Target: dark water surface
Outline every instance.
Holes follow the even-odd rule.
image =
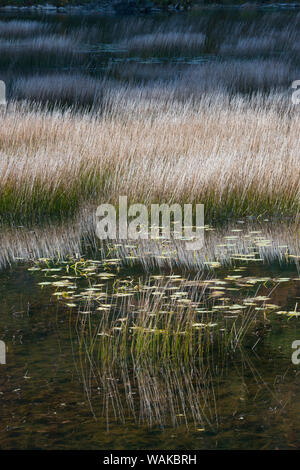
[[[273,313],[268,316],[266,328],[256,327],[249,335],[242,349],[231,353],[221,360],[212,357],[207,374],[197,370],[198,364],[183,364],[174,369],[166,364],[134,369],[130,363],[126,370],[108,371],[106,379],[112,387],[101,388],[88,368],[88,359],[80,350],[76,328],[77,316],[59,302],[48,288],[41,289],[37,283],[45,279],[39,274],[29,272],[27,265],[13,266],[0,271],[0,339],[7,345],[6,365],[0,365],[0,449],[245,449],[291,449],[300,447],[300,366],[292,363],[292,342],[300,339],[299,317]],[[259,18],[268,20],[269,13],[259,10],[228,9],[219,11],[201,10],[181,14],[126,17],[93,15],[74,15],[1,12],[1,19],[20,19],[46,22],[55,27],[55,34],[68,34],[84,27],[88,30],[94,28],[88,44],[84,42],[90,61],[83,66],[66,64],[62,72],[78,70],[98,76],[111,64],[135,62],[150,64],[176,63],[183,66],[216,59],[219,42],[227,36],[225,22],[246,21],[245,29]],[[151,54],[142,57],[129,54],[115,47],[127,35],[132,36],[161,27],[167,31],[188,28],[193,32],[198,32],[198,22],[207,22],[206,32],[208,36],[206,52],[199,57],[192,54],[166,56]],[[296,264],[274,264],[247,267],[247,275],[255,277],[287,278],[280,282],[271,294],[269,302],[279,305],[282,310],[299,311],[300,283]],[[9,70],[0,70],[11,86],[15,76],[49,72],[43,68],[14,71],[13,64]],[[174,404],[170,385],[175,387],[181,380],[186,384],[179,399]],[[283,27],[295,13],[285,11],[277,27]],[[221,277],[237,274],[229,268],[217,275]],[[263,282],[259,295],[268,295],[270,290],[264,287]],[[231,295],[240,303],[240,293],[233,290]],[[127,389],[129,383],[134,384],[131,393]]]
[[[288,319],[278,315],[272,316],[268,333],[261,336],[259,330],[247,342],[244,349],[227,358],[223,364],[216,362],[213,366],[213,399],[209,398],[205,411],[208,421],[205,425],[195,422],[191,416],[179,417],[175,426],[166,406],[164,424],[154,417],[151,424],[148,419],[142,419],[140,388],[135,392],[138,412],[135,419],[125,405],[122,418],[114,418],[113,399],[107,401],[107,409],[103,408],[100,390],[92,386],[91,404],[85,389],[79,365],[78,341],[74,333],[76,316],[60,306],[47,289],[40,290],[37,285],[37,276],[21,266],[0,273],[0,337],[7,345],[7,365],[1,365],[0,388],[1,411],[0,444],[1,449],[221,449],[225,448],[252,449],[278,449],[300,448],[299,401],[300,395],[299,366],[293,365],[291,360],[293,340],[300,339],[299,319],[295,318]],[[300,295],[300,282],[291,280],[280,283],[269,302],[277,303],[280,307],[293,309]],[[296,267],[291,266],[284,271],[277,266],[269,267],[261,267],[261,275],[298,278]],[[163,393],[159,399],[168,401]],[[158,372],[157,380],[163,379]]]
[[[85,72],[98,77],[107,72],[107,67],[112,68],[111,72],[118,80],[118,72],[114,75],[113,68],[123,63],[127,65],[137,63],[141,65],[154,64],[184,66],[201,64],[221,58],[226,60],[250,58],[247,55],[231,53],[220,54],[220,47],[224,42],[233,40],[232,35],[236,27],[235,34],[254,36],[256,22],[259,22],[260,28],[272,26],[280,32],[289,27],[289,23],[294,20],[299,10],[287,9],[282,10],[274,8],[236,8],[200,8],[178,13],[155,12],[147,15],[143,14],[105,14],[101,11],[97,13],[79,12],[73,14],[59,13],[49,13],[34,11],[0,10],[0,20],[9,21],[13,20],[30,21],[35,21],[48,26],[50,30],[36,34],[48,36],[52,34],[68,37],[69,34],[74,34],[76,47],[79,39],[80,51],[87,56],[84,64],[74,63],[67,63],[59,67],[52,67],[34,66],[35,73],[55,72]],[[146,35],[162,33],[202,33],[206,35],[204,51],[200,53],[187,47],[179,52],[173,51],[168,53],[159,51],[159,44],[155,45],[152,50],[133,52],[128,52],[125,40]],[[276,57],[284,51],[280,48],[272,49],[268,52],[258,52],[258,57]],[[21,76],[33,73],[33,67],[22,67]],[[4,73],[14,73],[14,63]],[[281,60],[286,59],[282,54]]]

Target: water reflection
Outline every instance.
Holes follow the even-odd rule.
[[[185,240],[166,240],[162,239],[152,240],[112,240],[104,243],[97,238],[95,230],[95,211],[86,209],[77,218],[65,223],[36,226],[29,228],[23,227],[10,227],[2,226],[0,237],[1,246],[0,261],[0,266],[4,267],[17,261],[27,261],[40,258],[63,258],[68,255],[73,256],[77,255],[91,256],[96,259],[113,258],[118,259],[126,266],[140,265],[147,271],[153,269],[185,269],[195,271],[234,264],[256,265],[277,262],[283,265],[293,263],[298,267],[300,255],[300,249],[298,233],[299,229],[298,223],[292,220],[285,223],[277,220],[257,221],[241,220],[217,227],[205,226],[205,245],[203,249],[196,252],[186,250]]]
[[[92,339],[99,340],[99,325],[103,319],[103,312],[92,315],[90,324],[88,315],[72,313],[45,288],[41,290],[36,284],[45,277],[41,273],[28,271],[28,265],[1,272],[0,338],[7,343],[7,364],[1,367],[0,391],[2,428],[0,438],[1,448],[154,448],[185,449],[210,448],[291,448],[299,446],[300,432],[297,418],[300,392],[297,367],[291,364],[291,344],[299,335],[298,319],[270,312],[267,319],[267,331],[261,328],[261,322],[254,328],[242,347],[225,356],[214,351],[203,360],[198,357],[190,357],[188,362],[179,359],[155,360],[148,356],[115,357],[113,363],[99,360],[97,347],[91,349]],[[262,285],[259,295],[271,297],[267,303],[277,303],[281,310],[293,308],[299,297],[299,282],[291,280],[298,277],[296,265],[290,264],[282,267],[276,265],[264,266],[264,276],[272,277],[285,276],[288,281],[278,283],[275,289]],[[240,303],[247,293],[232,290],[233,301]],[[227,268],[222,276],[231,276]]]
[[[6,272],[1,274],[0,332],[8,346],[8,364],[1,367],[1,423],[0,441],[2,448],[83,448],[90,449],[155,448],[184,449],[211,448],[290,448],[299,446],[300,432],[297,419],[300,388],[296,369],[290,362],[290,344],[300,329],[278,316],[274,321],[272,331],[253,349],[241,349],[232,356],[220,361],[215,356],[205,363],[193,362],[189,364],[169,362],[153,363],[145,358],[141,361],[121,360],[113,366],[104,368],[78,341],[75,324],[63,308],[43,290],[36,296],[36,284],[28,271],[18,268],[13,274]],[[277,290],[287,290],[282,284]]]

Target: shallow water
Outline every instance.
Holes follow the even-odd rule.
[[[1,418],[0,445],[2,449],[38,449],[177,449],[250,448],[283,449],[300,447],[299,408],[300,389],[299,368],[291,363],[292,341],[300,338],[298,317],[289,319],[282,315],[270,314],[268,331],[260,335],[259,329],[249,337],[243,349],[226,358],[224,362],[212,361],[210,383],[202,385],[213,394],[203,395],[199,403],[208,400],[205,405],[205,419],[199,422],[177,410],[177,418],[174,424],[169,401],[164,392],[168,383],[160,370],[154,380],[159,381],[163,414],[146,413],[142,408],[144,388],[137,386],[133,389],[136,416],[129,410],[121,380],[119,386],[119,396],[122,406],[122,416],[114,418],[114,393],[113,388],[104,408],[101,388],[92,382],[88,395],[83,382],[84,375],[79,365],[78,341],[75,332],[76,316],[51,296],[51,290],[36,286],[44,275],[28,271],[28,266],[20,266],[1,273],[0,338],[5,341],[7,348],[7,365],[1,365]],[[273,293],[270,302],[275,303],[282,309],[293,309],[300,296],[300,282],[291,280],[280,283]],[[248,269],[247,274],[273,277],[298,278],[297,268],[292,265],[284,268],[274,265]],[[179,371],[189,380],[188,367]],[[267,294],[263,286],[260,295]]]

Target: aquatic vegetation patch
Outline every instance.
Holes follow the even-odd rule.
[[[218,351],[233,350],[240,346],[247,333],[251,331],[257,323],[268,322],[268,316],[281,309],[279,305],[272,303],[268,295],[258,295],[259,288],[264,287],[270,294],[278,283],[289,281],[284,278],[262,278],[243,275],[244,268],[233,268],[232,275],[217,277],[202,277],[191,278],[178,274],[152,274],[147,277],[131,274],[122,268],[121,259],[109,258],[100,260],[76,259],[69,258],[55,263],[48,259],[39,259],[29,270],[43,278],[37,283],[41,288],[53,290],[49,294],[75,316],[79,328],[83,328],[90,341],[91,351],[97,351],[97,357],[103,361],[111,364],[118,359],[133,355],[137,358],[147,355],[158,358],[179,357],[185,358],[202,356],[209,353],[212,347]]]
[[[13,37],[16,38],[20,38],[31,37],[32,35],[47,34],[53,29],[50,24],[34,20],[30,21],[22,20],[11,20],[7,21],[0,21],[0,37],[3,38],[9,39]]]
[[[120,43],[119,47],[124,49],[131,54],[139,54],[147,56],[152,55],[156,56],[173,55],[182,55],[183,53],[191,55],[197,55],[205,51],[205,35],[201,33],[183,32],[161,32],[157,31],[156,33],[140,35],[134,36]]]
[[[62,218],[74,214],[87,204],[114,203],[124,193],[130,202],[152,203],[204,203],[206,223],[214,223],[219,219],[237,218],[252,215],[288,216],[297,214],[299,208],[298,121],[293,118],[296,109],[278,94],[248,98],[237,96],[231,100],[227,94],[204,94],[195,101],[179,101],[170,95],[170,90],[152,87],[119,87],[112,83],[105,88],[100,111],[79,113],[69,110],[64,112],[56,108],[48,112],[37,106],[11,104],[3,118],[0,137],[2,147],[0,197],[0,217],[3,222],[12,219],[21,223],[42,221],[50,217]]]

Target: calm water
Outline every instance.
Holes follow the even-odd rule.
[[[97,14],[49,14],[33,12],[1,11],[0,18],[6,21],[15,20],[35,21],[48,26],[48,31],[42,32],[45,36],[53,34],[66,37],[70,34],[74,35],[77,50],[83,53],[86,59],[84,63],[68,62],[59,67],[55,66],[51,67],[35,66],[34,71],[42,74],[48,72],[74,72],[87,73],[96,77],[100,77],[108,71],[116,80],[133,78],[146,80],[152,76],[147,77],[149,66],[160,65],[161,78],[164,79],[164,67],[173,64],[178,70],[187,66],[200,64],[220,59],[230,60],[248,58],[240,54],[233,53],[219,54],[221,43],[230,41],[234,28],[245,35],[253,36],[255,24],[258,20],[261,26],[271,24],[280,31],[285,28],[298,12],[298,10],[285,10],[252,8],[248,9],[231,8],[211,9],[204,8],[178,13],[162,13],[158,12],[151,14],[121,15],[117,13],[112,16],[101,13]],[[200,54],[187,48],[179,53],[175,51],[167,53],[159,51],[159,47],[143,52],[129,52],[125,40],[146,34],[152,35],[153,32],[192,33],[204,33],[206,37],[204,52]],[[22,70],[14,70],[15,64],[11,64],[9,70],[0,70],[8,83],[16,75],[32,75],[33,68],[22,67]],[[258,52],[259,56],[277,57],[282,51],[277,48],[268,52]],[[139,64],[139,70],[129,69],[127,78],[125,73],[125,69],[135,64]],[[123,63],[125,67],[120,75],[118,68]],[[166,69],[166,73],[170,73],[170,69]]]

